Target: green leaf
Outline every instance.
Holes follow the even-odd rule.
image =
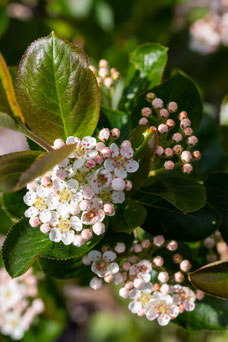
[[[176,175],[171,172],[164,172],[150,178],[150,186],[146,187],[141,190],[142,193],[148,195],[156,195],[165,199],[178,209],[184,213],[193,212],[198,210],[203,207],[206,203],[206,188],[198,182],[191,178],[186,175]]]
[[[28,208],[26,204],[24,203],[23,198],[26,192],[26,189],[22,189],[22,190],[12,193],[6,193],[2,195],[2,197],[1,202],[4,209],[9,216],[14,219],[19,219],[24,216],[24,213],[27,208]]]
[[[141,92],[153,87],[161,82],[163,74],[167,61],[167,48],[159,44],[155,43],[147,43],[137,47],[130,56],[129,63],[129,67],[128,74],[126,82],[125,90],[123,94],[122,103],[122,107],[127,100],[127,107],[134,101],[136,96]]]
[[[128,123],[128,118],[129,116],[125,113],[121,111],[111,109],[111,108],[106,107],[102,106],[101,109],[101,113],[105,115],[105,116],[108,120],[110,124],[110,127],[111,129],[115,127],[120,129],[125,125]]]
[[[146,218],[147,213],[145,208],[144,207],[133,200],[126,200],[125,202],[117,207],[116,212],[114,216],[110,217],[109,221],[110,225],[110,228],[116,231],[117,232],[123,232],[131,234],[133,230],[137,227],[142,225]]]
[[[66,145],[61,148],[47,153],[43,153],[40,151],[25,151],[7,154],[0,157],[0,191],[5,192],[11,192],[16,191],[22,188],[29,182],[45,173],[61,162],[63,160],[74,150],[75,146],[73,145]]]
[[[5,113],[0,112],[0,126],[3,127],[13,130],[17,130],[17,128],[15,122],[12,118],[12,117]]]
[[[192,284],[197,288],[210,295],[218,297],[225,299],[228,299],[228,261],[219,261],[206,265],[195,271],[189,274],[189,278]]]
[[[10,73],[8,69],[5,61],[2,55],[0,53],[0,112],[6,113],[12,117],[19,117],[20,121],[24,123],[24,119],[21,112],[20,108],[17,102],[11,77]]]
[[[185,312],[179,315],[174,321],[182,326],[186,329],[191,331],[194,330],[223,330],[227,329],[228,321],[228,302],[220,299],[206,297],[202,300],[196,302],[196,307],[194,311],[190,312]]]
[[[198,91],[193,81],[188,77],[179,72],[173,76],[160,85],[153,88],[144,92],[137,98],[136,105],[133,110],[132,116],[133,124],[138,126],[138,122],[141,117],[140,113],[142,108],[148,106],[148,103],[145,98],[147,93],[151,92],[155,93],[158,97],[162,99],[166,105],[171,101],[175,101],[178,105],[179,111],[186,111],[191,122],[191,126],[195,133],[196,133],[201,121],[202,115],[202,105],[200,96]],[[179,122],[178,116],[174,114],[172,118],[178,126]]]
[[[99,96],[99,92],[95,77],[89,68],[88,60],[86,54],[77,46],[59,37],[53,32],[48,36],[40,39],[31,44],[25,53],[21,61],[18,72],[16,90],[19,103],[26,121],[30,128],[42,138],[51,144],[57,138],[65,139],[72,135],[80,137],[91,135],[96,127],[98,121],[100,101]]]
[[[164,200],[153,198],[151,194],[146,196],[140,200],[147,210],[147,217],[142,227],[146,231],[154,235],[158,235],[163,234],[168,239],[176,239],[180,241],[196,241],[204,238],[213,233],[218,226],[219,222],[219,217],[213,208],[206,206],[199,210],[188,214],[183,213]]]
[[[131,132],[130,136],[130,140],[134,144],[138,141],[142,141],[140,145],[136,150],[134,155],[134,159],[139,163],[139,168],[134,174],[130,175],[129,179],[133,182],[134,189],[140,189],[144,184],[147,180],[151,169],[153,159],[157,145],[158,139],[157,132],[153,131],[152,127],[147,129],[147,127],[143,126],[144,130],[142,134],[142,140],[139,136],[139,132],[142,132],[142,126],[138,126]]]
[[[214,173],[209,176],[206,181],[205,184],[207,188],[207,194],[208,202],[211,206],[215,208],[219,215],[221,219],[219,229],[225,241],[228,243],[228,174],[220,172],[216,173]]]
[[[2,255],[5,267],[12,278],[13,277],[17,277],[26,272],[31,266],[36,258],[37,257],[47,257],[47,258],[64,260],[68,259],[81,257],[91,249],[101,240],[102,236],[96,236],[91,240],[80,248],[72,245],[65,246],[62,242],[57,243],[50,241],[48,234],[42,234],[39,228],[32,228],[29,224],[27,219],[22,219],[11,228],[4,242],[2,250]]]

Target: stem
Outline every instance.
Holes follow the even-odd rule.
[[[24,126],[19,126],[19,131],[36,143],[47,151],[53,151],[54,149],[44,140],[35,134]]]

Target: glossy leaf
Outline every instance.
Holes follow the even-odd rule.
[[[197,288],[210,295],[218,297],[225,299],[228,299],[228,261],[218,261],[204,266],[197,270],[189,274],[189,278],[192,284]]]
[[[9,216],[14,219],[19,219],[24,216],[24,213],[27,208],[28,208],[26,204],[24,203],[23,198],[26,192],[26,189],[22,189],[18,191],[13,193],[4,193],[2,196],[1,203],[4,209]]]
[[[196,211],[202,208],[206,203],[206,189],[203,185],[191,178],[185,175],[176,175],[171,172],[163,172],[151,177],[151,182],[150,186],[146,187],[141,190],[142,193],[148,195],[156,195],[165,199],[181,211],[185,213],[192,212]]]
[[[53,260],[46,258],[39,258],[39,264],[44,273],[49,276],[59,279],[66,279],[77,278],[81,277],[84,273],[89,273],[89,270],[88,266],[83,265],[82,261],[77,259],[77,258],[73,259],[63,260]]]
[[[86,54],[77,46],[59,37],[53,32],[48,36],[40,39],[31,44],[25,53],[19,66],[17,81],[17,97],[27,123],[32,130],[42,138],[51,144],[56,138],[60,138],[64,139],[69,136],[74,135],[80,137],[92,134],[97,124],[100,104],[98,88],[95,77],[89,68],[88,60]]]
[[[145,208],[144,207],[133,200],[126,200],[123,204],[119,205],[114,216],[110,217],[109,224],[110,222],[110,228],[116,231],[117,232],[123,232],[131,234],[133,230],[137,227],[142,225],[146,218],[147,213]]]
[[[125,125],[128,123],[128,115],[125,113],[121,111],[110,109],[112,108],[104,107],[105,106],[101,107],[101,111],[105,116],[108,120],[110,124],[110,127],[111,129],[115,127],[120,129]]]
[[[91,240],[80,248],[73,245],[66,246],[61,242],[57,243],[50,241],[48,234],[41,233],[40,229],[31,227],[26,219],[22,219],[12,227],[7,235],[2,250],[2,255],[5,267],[12,278],[13,277],[17,277],[26,272],[33,263],[36,257],[45,257],[53,259],[58,259],[62,260],[81,257],[97,244],[102,237],[103,236],[96,236]]]
[[[0,53],[0,111],[6,113],[12,117],[19,117],[22,122],[24,122],[24,118],[23,117],[19,106],[17,102],[11,77],[10,73],[8,69],[5,61],[2,55]]]
[[[43,153],[40,151],[25,151],[12,153],[0,156],[0,191],[5,192],[11,192],[16,191],[22,188],[29,182],[45,173],[61,162],[63,160],[74,150],[74,145],[66,145],[59,149],[51,151],[47,153]]]
[[[5,113],[1,112],[0,113],[0,126],[3,127],[13,130],[17,130],[17,127],[15,122],[11,116]]]
[[[195,133],[196,133],[201,121],[202,115],[202,105],[200,96],[198,91],[193,81],[188,77],[179,72],[173,76],[160,85],[153,88],[142,93],[137,99],[137,105],[133,108],[132,118],[134,125],[137,125],[140,118],[141,109],[148,106],[148,102],[146,100],[146,94],[150,91],[154,93],[163,100],[166,106],[170,101],[175,101],[178,105],[179,111],[186,111],[191,122],[191,126]],[[172,118],[176,123],[176,125],[180,124],[177,114],[173,114]]]

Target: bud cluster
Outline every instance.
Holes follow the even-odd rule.
[[[125,191],[129,191],[133,185],[127,178],[128,173],[133,173],[138,169],[139,165],[133,158],[134,151],[131,146],[131,143],[127,140],[123,141],[120,148],[112,141],[120,137],[119,130],[115,128],[111,131],[106,128],[100,131],[98,137],[100,141],[98,141],[93,137],[88,136],[81,139],[71,136],[67,138],[66,144],[75,144],[75,150],[61,164],[56,166],[50,171],[43,176],[36,179],[27,185],[28,191],[24,197],[24,201],[29,207],[25,212],[25,216],[29,218],[30,225],[33,227],[40,227],[41,232],[49,235],[50,240],[57,242],[61,241],[66,245],[73,244],[79,247],[92,238],[93,234],[99,235],[105,233],[105,224],[103,223],[105,216],[112,216],[116,213],[114,205],[125,201]],[[61,138],[54,141],[54,148],[59,148],[65,144]]]
[[[44,308],[44,302],[39,298],[37,298],[37,281],[36,277],[32,273],[32,269],[26,272],[23,276],[13,279],[12,280],[6,271],[3,267],[0,271],[0,285],[1,283],[0,292],[0,332],[4,335],[10,336],[12,339],[17,340],[21,339],[24,335],[24,334],[30,327],[32,323],[36,316],[43,312]]]
[[[162,235],[154,237],[152,241],[148,239],[141,241],[135,241],[130,250],[125,254],[126,246],[122,242],[117,243],[113,250],[107,246],[102,247],[102,252],[95,250],[90,251],[87,256],[84,256],[82,261],[86,265],[91,265],[91,271],[97,275],[90,282],[90,287],[96,290],[102,288],[102,279],[107,283],[113,282],[115,285],[122,284],[118,294],[125,299],[130,298],[129,310],[139,316],[146,316],[148,320],[157,320],[161,326],[167,325],[170,321],[185,311],[190,311],[194,310],[195,306],[196,295],[189,287],[180,285],[185,279],[184,273],[191,269],[191,264],[189,260],[182,260],[182,255],[174,254],[173,259],[174,263],[178,263],[181,271],[171,274],[165,267],[163,257],[158,254],[160,248],[165,248],[174,253],[178,248],[178,243],[174,240],[166,242]],[[155,256],[150,257],[151,254]]]
[[[103,86],[108,89],[115,86],[116,83],[120,76],[119,72],[114,68],[110,68],[107,60],[102,59],[102,60],[99,61],[99,68],[98,70],[92,65],[89,67],[96,77],[99,87]]]
[[[158,145],[156,151],[156,157],[163,161],[163,167],[167,170],[173,170],[176,165],[182,165],[183,173],[188,174],[192,172],[193,168],[191,162],[200,159],[201,155],[198,150],[191,151],[198,144],[198,139],[194,134],[193,130],[191,127],[191,122],[186,111],[179,112],[177,102],[172,101],[165,105],[163,100],[159,98],[153,93],[147,93],[146,100],[150,103],[150,107],[146,107],[142,108],[141,113],[142,117],[139,122],[140,125],[149,125],[150,121],[154,124],[153,129],[158,132]],[[176,119],[178,116],[178,126],[176,123]]]

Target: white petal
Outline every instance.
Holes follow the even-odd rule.
[[[146,273],[139,273],[138,276],[141,280],[142,278],[142,281],[146,283],[150,281],[151,277],[152,276],[148,273],[144,274]]]
[[[114,262],[110,264],[108,268],[111,273],[114,274],[118,272],[119,272],[119,265],[116,263]]]
[[[137,171],[139,167],[139,166],[138,162],[132,159],[133,160],[131,160],[125,164],[125,166],[127,170],[128,173],[133,173]]]
[[[133,301],[131,302],[130,302],[128,306],[129,310],[133,313],[137,313],[141,310],[142,306],[143,305],[139,302],[137,301]]]
[[[49,210],[53,210],[57,208],[59,204],[59,199],[60,197],[56,195],[49,194],[47,198],[47,201],[46,202]]]
[[[90,148],[94,148],[96,145],[96,140],[95,138],[90,136],[87,136],[82,139],[82,144],[83,144],[85,143],[87,148],[89,149]]]
[[[107,171],[112,172],[114,169],[115,168],[114,163],[112,159],[106,159],[104,163],[104,166]]]
[[[90,159],[94,159],[98,153],[98,152],[94,150],[92,151],[88,151],[85,156],[85,157],[87,160]]]
[[[111,262],[116,259],[116,253],[115,253],[111,251],[108,251],[103,254],[103,258],[107,261]]]
[[[157,310],[156,310],[152,308],[150,309],[149,309],[146,315],[147,319],[151,321],[156,319],[158,316]]]
[[[88,255],[88,259],[91,261],[99,260],[100,259],[102,255],[101,252],[100,252],[96,250],[93,250],[89,252]]]
[[[112,157],[115,157],[119,155],[120,154],[120,150],[118,146],[114,143],[113,142],[110,146],[110,150]]]
[[[112,200],[114,204],[120,203],[118,204],[120,204],[124,202],[125,200],[125,193],[122,191],[113,191],[112,196]]]
[[[46,209],[47,210],[42,211],[39,216],[40,220],[42,223],[46,223],[50,221],[52,217],[50,210]]]
[[[117,168],[117,166],[114,170],[114,173],[117,178],[121,178],[123,179],[127,177],[127,172],[121,167]]]
[[[80,142],[80,139],[76,137],[72,136],[69,136],[66,140],[66,144],[72,144]]]
[[[27,217],[29,218],[33,217],[36,217],[38,214],[39,213],[37,208],[32,206],[26,210],[24,214],[26,218]]]
[[[153,287],[152,283],[149,283],[149,282],[145,284],[139,289],[142,291],[146,293],[151,293],[153,291]]]
[[[66,182],[68,188],[71,189],[72,189],[73,192],[73,189],[75,193],[76,192],[79,186],[79,182],[78,181],[74,179],[71,179]]]
[[[135,299],[139,297],[141,293],[142,292],[136,289],[132,289],[129,293],[129,297],[132,299]]]
[[[60,217],[65,219],[69,217],[70,209],[70,205],[66,203],[62,203],[58,206],[57,210],[57,214],[58,213]]]
[[[72,228],[77,231],[81,231],[82,229],[82,223],[80,219],[78,219],[80,218],[76,216],[72,216],[70,219],[70,223]]]
[[[159,325],[161,326],[165,326],[169,324],[167,323],[169,323],[171,319],[169,315],[165,314],[166,315],[160,315],[157,320]]]
[[[135,151],[131,148],[125,149],[127,148],[122,148],[121,151],[121,155],[125,158],[129,159],[133,156],[134,152]]]
[[[62,237],[62,233],[61,233],[60,229],[54,228],[54,230],[53,228],[49,234],[49,237],[51,241],[58,242],[60,242]]]
[[[80,159],[76,159],[73,164],[74,168],[77,169],[81,168],[84,164],[86,159],[84,158],[78,158]]]
[[[33,205],[34,201],[35,203],[36,197],[37,197],[35,192],[30,191],[28,192],[27,192],[25,196],[23,198],[24,202],[29,206]]]
[[[74,239],[75,235],[74,231],[72,230],[70,230],[68,231],[63,234],[62,235],[62,242],[66,245],[68,245],[72,243]]]
[[[176,318],[177,317],[179,313],[179,309],[178,306],[174,305],[172,305],[170,309],[170,313],[172,317],[172,318]]]

